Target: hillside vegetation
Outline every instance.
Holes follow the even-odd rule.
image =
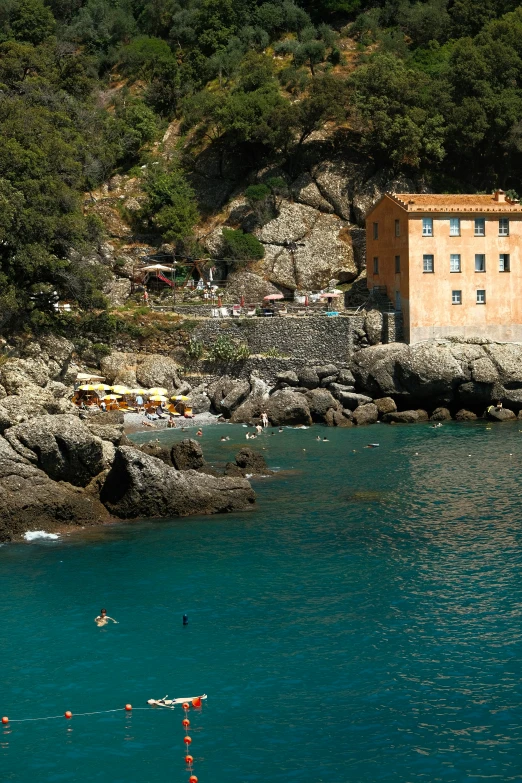
[[[110,0],[0,0],[0,330],[26,326],[35,330],[53,327],[55,297],[75,300],[83,311],[105,307],[101,289],[108,271],[87,259],[104,234],[101,220],[84,210],[84,193],[93,192],[117,172],[138,176],[143,197],[131,218],[136,230],[176,246],[180,252],[197,252],[194,228],[210,207],[199,200],[191,178],[199,157],[213,149],[219,161],[240,158],[253,183],[245,193],[260,223],[286,185],[280,176],[257,182],[254,174],[269,165],[298,174],[305,144],[319,131],[334,139],[339,153],[360,158],[422,181],[435,190],[518,190],[522,163],[522,5],[512,0],[282,0]],[[226,241],[237,258],[257,258],[256,237],[229,231]],[[177,143],[167,150],[162,140],[171,122],[177,125]]]

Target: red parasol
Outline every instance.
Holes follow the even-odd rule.
[[[218,303],[217,303],[219,308],[223,307],[222,306],[222,301],[221,296],[218,296]]]
[[[306,307],[309,306],[309,299],[308,295],[305,295],[305,299],[304,304]]]
[[[245,300],[243,294],[240,299],[240,305],[243,309],[245,305]]]

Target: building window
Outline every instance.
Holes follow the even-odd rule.
[[[374,222],[373,225],[373,238],[374,240],[378,239],[378,222]]]
[[[510,272],[510,254],[499,254],[499,272]]]
[[[483,254],[475,254],[475,272],[486,272],[486,256]]]
[[[373,271],[374,275],[378,275],[379,273],[379,259],[378,257],[374,257],[373,260]]]
[[[450,236],[460,236],[460,219],[458,218],[450,218]]]
[[[396,255],[395,258],[395,273],[398,274],[400,273],[400,255]]]
[[[395,235],[396,237],[400,237],[400,219],[395,219]]]
[[[476,293],[476,304],[486,304],[486,291],[484,290],[477,290]]]
[[[480,237],[485,236],[485,218],[477,218],[474,222],[474,235]]]
[[[454,305],[458,305],[462,304],[462,294],[461,290],[453,290],[452,293],[452,304]]]
[[[434,273],[434,255],[423,255],[423,273]]]
[[[454,273],[461,272],[461,254],[450,254],[450,272]]]
[[[422,225],[422,232],[423,236],[429,236],[429,237],[433,236],[433,218],[423,218]]]
[[[500,220],[499,218],[499,236],[509,236],[509,219],[505,218],[501,218]]]

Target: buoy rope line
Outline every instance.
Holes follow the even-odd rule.
[[[173,699],[167,704],[165,700],[151,700],[151,706],[159,706],[174,709],[174,704],[181,704],[184,714],[182,725],[184,730],[185,760],[190,774],[189,783],[198,783],[198,779],[193,773],[193,756],[189,754],[189,748],[192,742],[192,738],[187,734],[191,723],[187,716],[191,705],[194,708],[201,708],[202,704],[202,700],[208,698],[204,695],[200,697],[194,697],[189,700],[181,699]],[[68,710],[62,715],[47,716],[32,718],[14,719],[10,719],[6,716],[1,718],[1,723],[5,726],[12,723],[19,722],[28,722],[52,720],[56,719],[65,718],[69,720],[73,717],[73,713]],[[150,707],[143,707],[133,708],[131,704],[126,704],[125,707],[113,709],[78,713],[74,713],[74,717],[88,716],[112,713],[123,711],[128,712],[139,710],[150,710]]]

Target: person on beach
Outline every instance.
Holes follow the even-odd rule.
[[[109,620],[118,625],[117,621],[107,615],[106,609],[101,609],[101,614],[94,619],[95,623],[100,627],[107,625]]]
[[[265,411],[264,410],[261,414],[261,419],[263,428],[267,428],[269,426],[269,422],[268,417]]]

